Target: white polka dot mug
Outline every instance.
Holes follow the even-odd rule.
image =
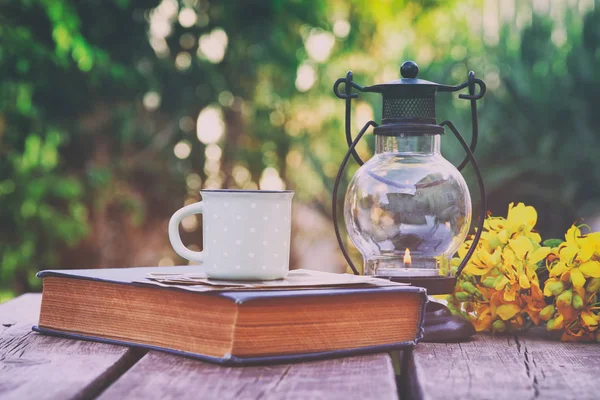
[[[169,237],[174,250],[183,258],[201,263],[200,269],[211,278],[233,280],[272,280],[285,278],[289,270],[289,261],[291,226],[291,210],[293,191],[206,190],[201,190],[202,201],[182,208],[171,217],[169,224]],[[199,252],[190,250],[182,243],[179,232],[179,225],[184,218],[194,214],[203,214],[203,250]]]

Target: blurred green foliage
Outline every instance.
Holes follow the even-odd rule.
[[[157,263],[167,246],[165,221],[184,201],[196,201],[201,187],[291,187],[297,191],[296,200],[311,205],[329,217],[332,181],[345,150],[343,135],[343,102],[332,95],[331,84],[352,68],[356,81],[364,85],[396,79],[401,61],[412,58],[420,64],[422,78],[454,84],[464,81],[470,68],[488,82],[489,91],[480,110],[480,145],[477,152],[489,191],[491,212],[503,214],[509,201],[525,201],[540,210],[539,226],[545,237],[559,236],[575,218],[597,214],[600,197],[600,164],[595,161],[600,148],[596,104],[600,99],[600,8],[565,7],[558,15],[550,10],[533,12],[531,2],[501,2],[513,4],[508,18],[481,13],[488,1],[387,1],[179,0],[7,0],[0,7],[0,271],[0,297],[40,288],[33,274],[43,268],[73,268]],[[440,94],[438,102],[439,119],[452,119],[466,135],[470,129],[468,103]],[[362,95],[355,104],[354,129],[380,114],[380,98]],[[462,159],[461,147],[450,137],[443,138],[444,152],[454,163]],[[364,159],[372,152],[372,137],[358,147]],[[159,237],[160,249],[150,244],[152,235]],[[133,257],[146,251],[147,258]],[[490,24],[499,28],[489,33]]]

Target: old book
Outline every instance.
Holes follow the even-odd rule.
[[[144,283],[149,273],[193,273],[194,267],[181,267],[42,271],[37,275],[44,280],[39,324],[33,329],[42,333],[160,350],[226,364],[242,364],[289,361],[384,351],[412,346],[422,337],[424,310],[427,297],[424,289],[412,286],[367,284],[331,287],[280,289],[226,289],[214,285],[210,290],[196,291],[185,286]]]

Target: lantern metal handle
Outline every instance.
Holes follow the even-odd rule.
[[[351,147],[352,141],[353,143],[351,132],[351,100],[358,97],[358,94],[350,92],[352,87],[353,87],[361,91],[365,88],[353,81],[353,75],[352,71],[348,71],[346,78],[339,78],[334,84],[333,90],[335,95],[339,98],[345,99],[345,129],[346,139],[348,147]],[[356,162],[361,166],[365,163],[363,161],[353,148],[351,153]],[[345,94],[341,94],[339,91],[339,86],[341,83],[345,83]]]
[[[477,101],[483,97],[486,92],[486,84],[480,79],[475,77],[475,73],[471,70],[468,75],[468,80],[464,83],[460,85],[458,85],[456,90],[459,90],[465,87],[465,83],[468,86],[469,95],[459,94],[458,98],[463,99],[470,100],[471,109],[472,129],[471,143],[469,147],[471,152],[474,153],[478,142],[478,124]],[[457,167],[460,172],[466,166],[470,159],[468,152],[467,155]],[[480,90],[479,93],[475,94],[475,84],[479,85]]]

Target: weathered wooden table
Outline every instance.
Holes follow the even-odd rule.
[[[399,395],[405,398],[450,399],[527,399],[534,398],[579,399],[600,399],[600,388],[596,382],[600,373],[600,346],[592,344],[566,344],[525,337],[496,337],[478,335],[473,341],[459,344],[419,344],[413,352],[401,355],[403,371],[400,379],[396,379],[391,355],[383,354],[284,365],[238,368],[224,367],[162,353],[96,343],[43,336],[31,331],[31,325],[37,322],[41,295],[29,294],[0,305],[0,399],[132,398],[258,399],[397,399]]]

